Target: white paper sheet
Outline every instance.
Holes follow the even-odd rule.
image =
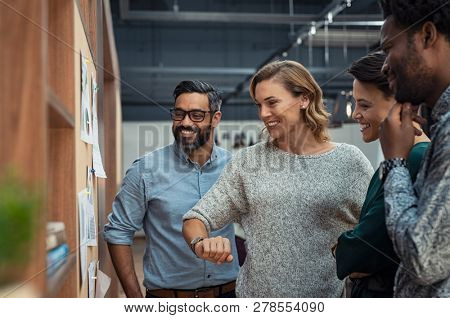
[[[85,204],[88,199],[87,196],[88,189],[84,189],[78,193],[78,201],[79,217],[80,245],[86,244],[88,239],[88,233],[87,218]]]
[[[96,261],[91,261],[89,265],[88,274],[89,274],[88,287],[88,297],[90,298],[94,298],[95,296],[95,291],[97,276],[97,268],[98,266]]]
[[[80,267],[81,271],[82,283],[85,281],[87,272],[87,246],[84,242],[84,244],[81,244],[79,248],[80,252]]]
[[[79,230],[80,244],[79,248],[80,252],[80,265],[82,281],[83,283],[85,279],[87,272],[87,255],[88,233],[88,217],[87,212],[86,205],[88,201],[88,193],[87,189],[80,191],[77,196],[78,198],[79,222]]]
[[[96,177],[101,178],[107,178],[107,176],[105,170],[104,171],[102,160],[100,148],[98,144],[93,144],[93,165],[95,172]]]
[[[92,168],[88,166],[86,168],[86,186],[87,200],[91,203],[93,204],[93,194],[94,196],[93,189],[93,175]]]
[[[104,298],[104,297],[108,290],[112,279],[105,274],[99,269],[97,269],[97,276],[96,289],[96,293],[95,297],[98,298]]]
[[[84,243],[88,246],[97,246],[97,226],[95,216],[94,206],[93,201],[93,193],[92,174],[91,169],[87,166],[87,182],[85,191],[84,196],[80,191],[79,198],[79,209],[81,209],[80,213],[80,242]],[[81,231],[84,231],[83,234]]]
[[[97,105],[97,95],[98,87],[94,73],[92,73],[92,118],[93,126],[92,124],[93,131],[92,135],[93,145],[93,167],[95,171],[95,175],[100,178],[107,178],[105,171],[103,166],[101,153],[99,145],[98,132],[98,128]]]
[[[87,245],[90,246],[97,246],[97,227],[94,212],[94,207],[92,203],[88,201],[87,199],[85,203],[85,207],[87,218],[87,227],[88,225],[87,234]]]
[[[80,124],[80,137],[84,142],[92,144],[92,126],[93,122],[91,117],[90,96],[90,92],[89,79],[87,74],[88,66],[87,67],[88,60],[80,53],[81,59],[81,91]]]

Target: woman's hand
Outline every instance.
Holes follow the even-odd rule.
[[[194,246],[195,253],[198,257],[216,264],[221,264],[224,262],[232,262],[233,258],[231,251],[231,245],[229,239],[219,236],[218,237],[206,238],[199,242]]]

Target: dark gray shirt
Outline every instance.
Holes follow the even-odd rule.
[[[432,112],[432,116],[435,123],[431,128],[431,142],[414,185],[406,168],[400,167],[391,170],[385,182],[386,224],[396,252],[402,260],[396,276],[394,291],[394,297],[450,297],[450,180],[450,85],[439,99]]]

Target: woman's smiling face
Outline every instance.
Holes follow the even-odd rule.
[[[257,84],[255,88],[255,100],[259,109],[259,115],[272,138],[277,139],[283,139],[296,129],[300,127],[303,123],[302,115],[300,110],[307,107],[309,104],[309,99],[302,95],[298,97],[294,97],[280,82],[275,79],[267,79],[269,80],[264,80]]]
[[[386,97],[382,91],[373,84],[359,81],[355,79],[353,83],[353,98],[354,96],[356,106],[352,116],[360,125],[360,129],[364,142],[371,142],[377,140],[379,137],[379,127],[381,123],[387,116],[390,109],[395,103],[395,99],[392,97]]]

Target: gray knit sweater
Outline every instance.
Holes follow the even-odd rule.
[[[184,219],[198,218],[204,222],[208,230],[217,229],[230,222],[240,223],[245,231],[248,255],[239,273],[236,290],[238,297],[340,297],[344,285],[336,276],[335,264],[330,249],[342,232],[351,229],[357,222],[373,170],[368,160],[357,147],[345,144],[337,144],[333,150],[319,155],[297,155],[285,152],[279,149],[270,142],[263,142],[239,151],[226,167],[216,183],[197,205],[185,214]]]

